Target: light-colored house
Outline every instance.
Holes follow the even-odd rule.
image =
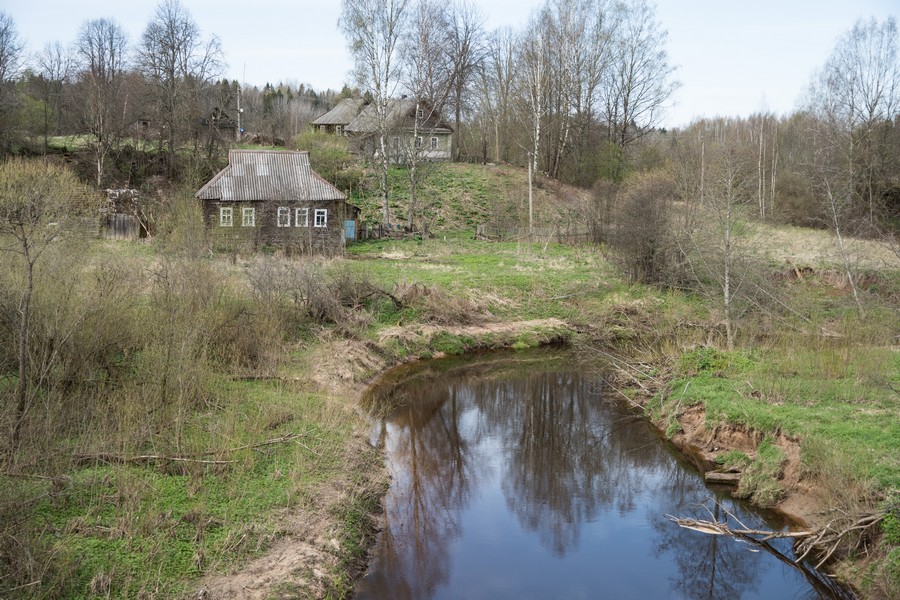
[[[407,162],[414,151],[421,160],[450,160],[453,128],[428,103],[410,98],[391,99],[387,105],[386,116],[388,134],[387,149],[389,159],[397,164]],[[378,121],[374,102],[364,106],[360,113],[342,129],[351,140],[351,150],[371,156],[380,156],[380,150]]]
[[[207,227],[222,239],[259,245],[274,245],[323,254],[334,254],[342,251],[346,237],[355,235],[358,209],[346,202],[346,196],[312,170],[307,152],[255,150],[230,150],[229,164],[201,188],[195,196],[203,202],[203,211]]]

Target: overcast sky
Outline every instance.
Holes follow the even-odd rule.
[[[884,18],[900,15],[900,0],[658,0],[657,17],[669,34],[668,53],[681,85],[663,122],[670,127],[684,125],[699,116],[744,116],[764,109],[781,114],[792,111],[815,69],[823,64],[838,38],[860,18]],[[205,34],[218,34],[226,56],[228,78],[255,84],[284,82],[307,83],[317,89],[340,88],[349,78],[351,63],[343,36],[337,27],[340,0],[181,0]],[[90,18],[114,18],[129,34],[131,42],[137,42],[158,3],[154,0],[1,0],[0,9],[10,14],[31,52],[51,41],[72,43],[81,24]],[[519,29],[542,0],[475,0],[485,17],[488,30],[505,25]]]

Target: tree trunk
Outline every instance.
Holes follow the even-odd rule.
[[[34,264],[30,256],[29,249],[27,243],[23,243],[23,252],[26,263],[27,274],[26,279],[26,288],[19,311],[20,320],[19,325],[19,336],[17,348],[18,356],[18,379],[16,393],[16,409],[15,422],[11,440],[9,455],[11,462],[15,462],[15,458],[18,448],[27,408],[27,394],[29,354],[30,307],[33,291],[33,278]]]

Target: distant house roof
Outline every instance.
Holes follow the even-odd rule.
[[[227,201],[292,200],[309,200],[314,201],[345,200],[346,196],[311,169],[307,152],[252,150],[229,150],[229,164],[200,189],[196,194],[198,199]]]
[[[414,113],[417,103],[415,99],[407,98],[389,100],[387,107],[387,121],[389,129],[395,129],[399,127],[412,128],[415,117]],[[374,104],[368,104],[362,110],[357,117],[350,122],[345,128],[346,132],[367,135],[378,131],[378,122]],[[418,105],[420,110],[423,110],[426,116],[425,121],[419,125],[424,130],[430,130],[448,132],[453,132],[452,126],[443,121],[441,115],[432,110],[428,104],[421,101]]]
[[[355,118],[366,103],[365,99],[357,98],[344,98],[335,107],[323,115],[312,121],[312,125],[316,126],[337,125],[347,125]]]

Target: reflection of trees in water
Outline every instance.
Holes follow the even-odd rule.
[[[643,422],[605,401],[597,392],[596,382],[575,373],[539,373],[511,382],[483,382],[475,396],[493,434],[503,437],[507,453],[502,487],[508,506],[525,529],[537,532],[543,545],[560,556],[577,545],[582,524],[596,516],[598,510],[614,507],[623,513],[633,510],[642,470],[653,467],[662,457],[654,439]]]
[[[695,600],[707,600],[723,598],[739,598],[758,587],[761,576],[760,561],[764,558],[757,554],[761,549],[796,571],[796,576],[805,578],[811,586],[807,598],[831,599],[854,598],[851,593],[827,577],[810,569],[805,565],[795,565],[790,557],[791,545],[787,539],[778,539],[762,544],[755,544],[727,536],[709,535],[679,527],[659,515],[674,511],[680,517],[729,522],[736,517],[743,525],[734,522],[734,527],[743,526],[764,530],[781,527],[776,523],[766,523],[760,516],[744,512],[732,499],[712,498],[709,490],[701,484],[696,476],[672,460],[665,473],[659,495],[659,506],[652,513],[652,522],[658,536],[657,555],[670,554],[679,572],[672,585],[683,597]],[[711,509],[706,506],[714,502]]]
[[[471,481],[477,470],[472,454],[472,442],[460,432],[461,415],[464,405],[472,405],[470,393],[455,385],[405,386],[402,406],[394,411],[387,422],[382,424],[381,437],[389,451],[393,483],[385,502],[385,523],[374,559],[378,567],[365,583],[365,587],[373,592],[373,597],[388,597],[400,599],[430,598],[436,588],[447,579],[447,545],[459,536],[458,512],[468,504]]]
[[[460,516],[471,500],[473,488],[492,475],[499,475],[506,504],[524,529],[536,532],[542,545],[559,556],[578,546],[580,527],[603,511],[634,512],[639,495],[649,496],[659,503],[648,515],[658,533],[658,555],[671,553],[679,573],[672,583],[673,591],[687,598],[736,598],[759,585],[753,562],[740,555],[747,546],[716,536],[704,536],[672,525],[662,515],[701,504],[710,494],[698,478],[669,457],[643,419],[598,394],[596,380],[573,373],[557,373],[534,367],[528,376],[503,364],[497,368],[481,365],[472,369],[420,373],[414,382],[380,392],[394,409],[382,425],[381,438],[389,451],[394,481],[385,502],[385,526],[373,558],[373,572],[360,586],[358,598],[426,599],[449,579],[449,547],[460,536]]]
[[[723,536],[707,535],[683,529],[666,520],[655,520],[654,525],[660,537],[657,554],[670,553],[678,570],[678,577],[672,581],[672,586],[685,598],[696,600],[715,600],[723,598],[740,598],[745,593],[756,588],[758,584],[758,572],[753,561],[741,555],[749,551],[747,545]],[[718,519],[723,513],[720,504],[716,501],[712,515]],[[697,494],[696,483],[690,493]]]

